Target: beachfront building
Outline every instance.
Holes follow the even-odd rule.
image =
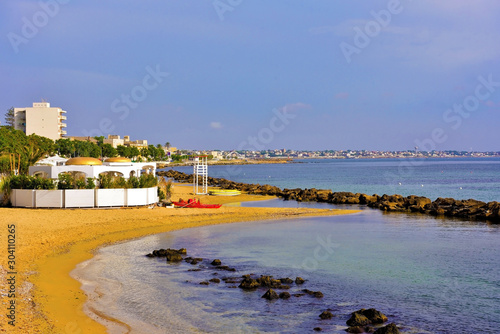
[[[60,173],[80,173],[86,177],[84,178],[99,178],[99,174],[110,174],[114,176],[120,176],[126,179],[130,178],[132,176],[140,177],[141,174],[151,174],[155,175],[156,171],[156,165],[149,163],[132,163],[130,159],[119,157],[105,159],[103,163],[100,159],[85,157],[76,157],[69,159],[64,163],[53,165],[49,165],[29,166],[29,175],[38,175],[45,178],[58,179]]]
[[[158,202],[158,186],[142,188],[99,188],[79,189],[55,189],[51,190],[39,189],[13,189],[10,198],[13,207],[40,208],[76,208],[141,206],[150,205]],[[99,159],[84,157],[69,158],[64,164],[58,158],[55,164],[40,166],[29,166],[29,175],[37,175],[45,178],[58,179],[60,174],[71,174],[75,179],[86,178],[98,179],[102,175],[115,177],[119,176],[128,179],[132,176],[139,177],[143,174],[155,175],[156,169],[155,164],[147,163],[133,163],[127,158],[109,158],[103,162]]]
[[[144,147],[148,147],[148,145],[147,140],[138,140],[132,141],[130,140],[130,136],[127,135],[122,138],[118,135],[108,135],[108,138],[104,139],[103,142],[105,144],[109,144],[115,148],[119,146],[125,146],[142,148]]]
[[[67,133],[64,129],[67,125],[62,121],[66,120],[65,111],[60,108],[54,107],[50,107],[50,103],[46,102],[35,102],[32,107],[20,108],[14,108],[14,128],[22,131],[27,135],[34,134],[52,139],[54,141],[63,137]]]

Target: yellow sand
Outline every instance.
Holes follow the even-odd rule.
[[[219,209],[173,209],[159,208],[83,209],[68,210],[54,209],[38,209],[0,208],[0,260],[0,290],[1,295],[0,332],[19,333],[106,333],[105,327],[87,317],[82,311],[86,296],[80,288],[80,283],[71,278],[69,274],[77,264],[91,258],[95,249],[108,244],[158,233],[205,225],[269,219],[279,219],[306,216],[354,213],[354,210],[330,210],[283,208],[251,208],[223,206]],[[7,304],[11,299],[6,297],[7,284],[6,280],[7,264],[7,228],[8,224],[15,224],[16,234],[16,327],[7,324],[6,311]],[[199,196],[202,203],[225,203],[268,199],[273,198],[268,196],[241,195],[232,197]],[[173,200],[180,198],[188,199],[193,188],[175,185]]]

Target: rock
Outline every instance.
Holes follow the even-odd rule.
[[[370,320],[372,324],[380,324],[386,322],[388,319],[383,313],[373,308],[371,308],[367,310],[360,309],[362,310],[357,311],[361,313],[365,316]]]
[[[203,270],[199,268],[194,268],[196,269],[188,269],[188,272],[197,272]]]
[[[313,296],[316,298],[323,298],[324,296],[322,292],[320,291],[315,291],[314,293],[313,291]]]
[[[400,332],[396,325],[393,323],[391,323],[384,327],[382,327],[380,328],[375,331],[374,334],[399,334]]]
[[[363,326],[370,324],[371,324],[371,322],[367,317],[360,313],[354,312],[351,315],[350,319],[347,320],[346,323],[349,327]]]
[[[264,298],[269,300],[278,299],[279,299],[279,296],[274,290],[270,289],[260,298]]]
[[[334,316],[333,315],[330,311],[326,310],[322,312],[319,316],[320,318],[324,320],[326,319],[330,319]]]
[[[209,282],[218,283],[222,282],[221,281],[221,280],[217,278],[213,278],[209,280]]]
[[[322,328],[320,327],[316,327],[312,330],[317,331],[322,331]]]
[[[305,295],[304,293],[297,293],[292,295],[295,297],[301,297]]]
[[[285,291],[286,292],[282,292],[279,294],[279,298],[282,299],[287,299],[291,297],[290,293]]]
[[[190,263],[191,265],[195,265],[199,263],[198,262],[196,259],[193,259]]]
[[[198,284],[202,285],[209,285],[209,282],[205,281],[203,281]]]
[[[306,281],[304,279],[300,277],[296,277],[295,282],[297,284],[302,284]]]
[[[324,296],[322,292],[320,291],[312,291],[307,289],[303,289],[302,292],[306,293],[317,298],[323,298]]]
[[[281,283],[286,284],[293,284],[294,281],[292,279],[288,278],[281,278],[279,279]]]
[[[246,290],[250,290],[258,288],[260,285],[258,281],[247,276],[243,280],[238,287]],[[226,282],[227,284],[227,281]]]
[[[221,260],[217,259],[215,259],[210,263],[215,266],[220,266],[221,264]]]
[[[151,253],[150,253],[145,256],[147,257],[156,257]]]
[[[182,257],[181,254],[175,253],[170,253],[166,255],[166,258],[167,262],[180,262],[182,261]]]
[[[346,329],[346,332],[351,333],[365,333],[364,328],[363,326],[351,326]]]

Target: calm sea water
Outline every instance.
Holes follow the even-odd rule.
[[[472,222],[445,220],[416,215],[384,214],[376,210],[367,210],[360,214],[281,221],[233,224],[190,229],[157,235],[104,248],[85,267],[87,280],[96,282],[104,296],[100,306],[105,313],[131,325],[137,333],[182,333],[191,332],[232,333],[310,333],[314,327],[322,327],[326,332],[345,333],[345,323],[350,313],[360,308],[378,308],[407,333],[497,333],[500,326],[500,230],[498,226]],[[323,291],[325,297],[321,299],[305,296],[270,302],[261,298],[265,291],[246,292],[225,283],[203,286],[198,283],[216,277],[232,276],[231,273],[216,271],[206,261],[196,266],[187,263],[167,264],[164,260],[144,258],[145,254],[155,249],[187,247],[188,255],[211,259],[220,258],[222,262],[237,269],[235,276],[250,273],[289,277],[300,276],[308,280],[303,286],[291,285],[290,294],[304,288]],[[319,320],[319,314],[328,307],[335,316],[330,320]],[[187,271],[198,267],[203,271]]]
[[[345,191],[372,194],[388,194],[415,195],[425,196],[433,200],[439,197],[450,197],[458,199],[467,199],[471,198],[484,201],[500,201],[500,158],[457,158],[453,159],[358,159],[342,160],[328,159],[306,160],[296,160],[301,163],[283,164],[227,166],[209,166],[209,175],[213,177],[223,177],[237,182],[269,184],[284,188],[306,188],[329,189],[336,191]],[[192,173],[192,167],[182,167],[174,169],[188,173]]]
[[[378,308],[407,333],[497,333],[500,326],[500,225],[405,214],[388,214],[364,207],[360,214],[267,222],[241,223],[190,229],[157,235],[103,248],[89,261],[82,264],[76,274],[91,293],[91,307],[132,326],[132,333],[283,333],[310,333],[314,327],[322,327],[325,332],[345,333],[345,323],[350,313],[360,308]],[[209,175],[243,182],[273,184],[283,188],[322,188],[351,192],[415,194],[430,197],[474,198],[486,201],[500,200],[500,159],[427,160],[404,173],[404,161],[388,160],[322,160],[282,165],[209,166]],[[289,292],[293,294],[304,288],[325,293],[323,299],[317,299],[307,296],[269,302],[261,298],[265,291],[246,292],[225,283],[204,285],[198,283],[214,277],[238,276],[249,273],[273,275],[277,278],[301,276],[308,280],[301,288],[293,285]],[[188,255],[210,259],[219,258],[224,264],[237,268],[237,273],[217,272],[206,261],[194,266],[186,263],[168,265],[164,260],[145,258],[145,254],[159,248],[176,248],[187,247]],[[292,201],[273,200],[242,205],[338,208],[324,203],[299,203]],[[318,314],[330,308],[335,318],[321,321]],[[386,174],[401,177],[387,179]],[[128,332],[117,328],[113,333]],[[191,168],[178,168],[189,173]],[[196,267],[202,271],[188,271]]]

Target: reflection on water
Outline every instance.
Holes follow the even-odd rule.
[[[97,280],[100,285],[119,281],[121,288],[118,292],[112,284],[104,293],[112,291],[116,299],[110,309],[114,317],[143,329],[146,323],[162,331],[239,332],[308,332],[319,326],[328,332],[345,333],[345,324],[350,312],[360,308],[376,307],[388,315],[389,319],[413,333],[461,333],[494,332],[500,325],[500,265],[499,226],[473,222],[442,220],[421,215],[385,214],[377,210],[365,210],[360,214],[279,221],[231,224],[190,229],[153,236],[101,249],[94,268],[87,271],[88,279]],[[247,273],[270,274],[276,277],[301,276],[308,280],[303,287],[292,285],[290,293],[297,293],[303,288],[322,291],[326,297],[318,299],[307,296],[269,302],[259,297],[266,291],[245,292],[225,283],[202,286],[198,282],[229,275],[240,276]],[[188,255],[206,258],[205,262],[195,266],[185,263],[171,265],[160,259],[144,258],[145,254],[156,248],[187,248]],[[236,273],[220,272],[212,269],[208,262],[215,258],[237,269]],[[317,316],[329,307],[336,316],[328,321],[321,321]],[[293,202],[282,202],[283,205],[298,205]],[[202,271],[189,271],[200,266]],[[323,205],[317,203],[299,205]]]

